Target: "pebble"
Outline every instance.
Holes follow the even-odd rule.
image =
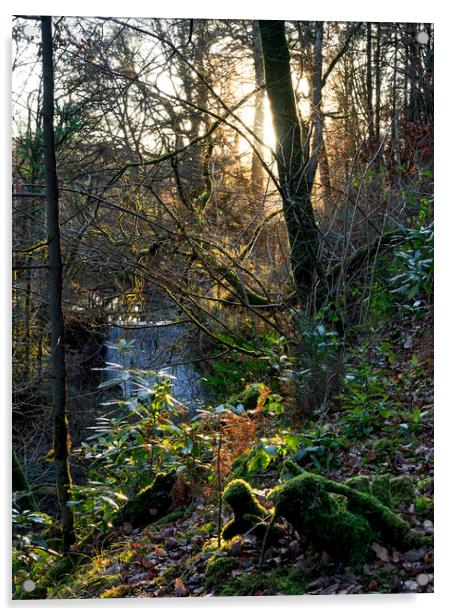
[[[172,537],[168,537],[166,541],[166,547],[171,550],[171,549],[175,548],[178,544],[178,542]]]
[[[434,529],[433,522],[429,520],[425,520],[423,524],[423,526],[427,534],[432,535],[434,531]]]
[[[418,590],[418,584],[416,581],[412,580],[409,580],[404,582],[404,589],[408,592],[417,592]]]

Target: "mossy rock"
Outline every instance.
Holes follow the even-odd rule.
[[[176,471],[171,471],[167,473],[158,473],[152,483],[141,490],[135,497],[130,500],[113,516],[112,522],[115,527],[126,522],[131,524],[135,528],[143,527],[156,521],[168,514],[173,504],[172,494],[171,494],[176,478]]]
[[[233,519],[225,525],[222,531],[222,539],[228,540],[237,535],[245,533],[255,527],[262,527],[265,523],[264,519],[269,513],[265,508],[260,505],[255,496],[250,485],[246,482],[240,479],[235,479],[228,484],[225,489],[223,495],[223,501],[230,506],[233,511],[234,515]]]

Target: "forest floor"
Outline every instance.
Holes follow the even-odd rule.
[[[286,522],[279,541],[267,550],[263,561],[259,567],[262,543],[251,534],[239,536],[218,548],[217,533],[217,505],[213,496],[198,494],[186,510],[163,519],[141,530],[124,526],[115,531],[107,545],[50,592],[53,598],[171,597],[233,595],[351,594],[362,593],[433,593],[433,549],[425,547],[402,552],[387,544],[373,543],[370,561],[358,568],[345,567],[333,562],[326,552],[317,554],[307,547],[302,537]],[[384,370],[384,395],[379,395],[385,404],[399,408],[397,413],[383,412],[364,426],[357,424],[347,400],[322,421],[331,445],[334,435],[341,445],[333,447],[324,474],[340,483],[358,474],[374,476],[386,473],[409,476],[414,486],[414,500],[396,510],[418,535],[433,535],[433,339],[432,312],[404,323],[402,336],[400,323],[387,324],[378,334],[381,343],[368,349],[367,360],[378,376]],[[253,483],[262,504],[269,506],[266,496],[276,481],[270,472],[255,473]],[[213,557],[223,557],[223,570],[208,574],[205,569]],[[316,459],[304,463],[306,470],[316,470]],[[227,519],[229,512],[225,506],[222,518]],[[313,425],[311,417],[305,428]]]

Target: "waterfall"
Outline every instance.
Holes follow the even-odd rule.
[[[188,329],[182,325],[175,325],[168,321],[123,323],[109,325],[106,349],[106,379],[118,377],[118,371],[107,364],[118,364],[126,368],[132,368],[144,370],[164,371],[167,375],[172,375],[173,391],[172,396],[191,410],[203,404],[203,396],[202,387],[199,381],[200,375],[190,361],[191,350],[188,340]],[[117,343],[121,338],[129,341],[134,340],[133,346],[125,354],[110,345]],[[129,384],[125,383],[123,392],[126,397],[138,393],[130,391]],[[149,383],[152,384],[153,378],[149,376]]]

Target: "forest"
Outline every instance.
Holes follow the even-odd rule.
[[[13,600],[417,593],[433,593],[434,482],[433,477],[433,110],[434,25],[417,23],[36,16],[19,14],[12,19],[12,596]]]

